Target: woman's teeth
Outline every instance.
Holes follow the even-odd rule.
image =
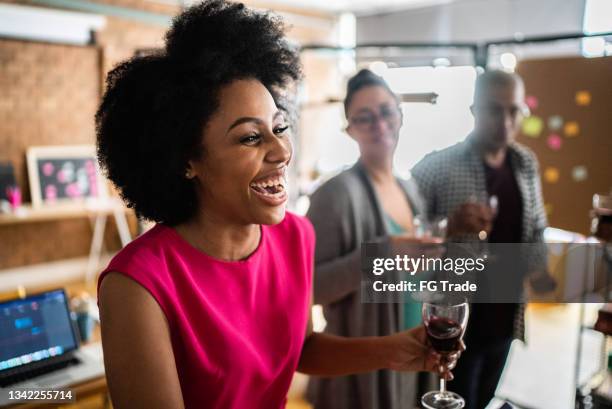
[[[257,191],[265,196],[279,196],[283,194],[285,190],[285,181],[283,177],[275,178],[259,182],[250,183],[250,187]]]

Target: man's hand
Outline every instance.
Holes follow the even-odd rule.
[[[490,207],[480,203],[469,202],[461,205],[451,216],[448,223],[448,236],[451,237],[466,234],[479,234],[482,230],[488,234],[492,229],[492,224],[494,216],[493,210]]]
[[[433,259],[440,258],[444,254],[445,250],[442,239],[431,237],[416,237],[408,235],[390,235],[391,254],[394,256],[398,255],[402,256],[406,255],[412,258],[418,258],[422,256]]]

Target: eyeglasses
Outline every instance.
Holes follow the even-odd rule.
[[[505,107],[497,104],[490,104],[486,105],[480,105],[476,106],[476,110],[488,116],[498,119],[503,118],[507,112],[511,118],[515,119],[521,116],[526,117],[530,115],[529,107],[524,106],[520,106],[514,105],[509,107]]]
[[[382,106],[378,114],[371,111],[361,113],[350,118],[349,119],[349,123],[357,128],[366,129],[374,127],[380,120],[385,121],[389,126],[393,126],[397,124],[400,117],[401,113],[398,107],[388,107]]]

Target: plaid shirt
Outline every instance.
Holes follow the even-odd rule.
[[[462,204],[473,198],[486,202],[487,194],[484,162],[475,148],[472,138],[468,136],[466,140],[445,149],[428,154],[410,171],[416,181],[426,202],[426,212],[429,219],[442,216],[448,217]],[[546,215],[544,210],[538,162],[534,154],[528,148],[517,143],[512,143],[508,148],[515,178],[522,198],[522,229],[521,242],[526,243],[536,243],[541,245],[531,247],[533,251],[528,256],[527,264],[529,272],[546,270],[546,249],[543,239],[543,232],[547,225]],[[520,304],[514,321],[514,337],[521,340],[525,339],[524,322],[524,304]]]

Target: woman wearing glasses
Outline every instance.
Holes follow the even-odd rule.
[[[364,69],[349,80],[344,105],[348,125],[346,131],[359,145],[360,157],[355,165],[326,182],[312,196],[308,217],[314,225],[316,236],[314,287],[314,303],[323,305],[327,323],[326,332],[344,336],[377,336],[390,334],[421,323],[419,304],[377,303],[363,303],[360,296],[361,276],[360,270],[362,242],[380,241],[395,244],[402,241],[417,242],[408,236],[414,232],[414,219],[423,209],[416,185],[412,182],[399,179],[394,175],[392,165],[402,120],[399,101],[382,78]],[[400,373],[383,370],[339,378],[315,378],[310,381],[308,395],[316,409],[375,408],[393,409],[410,406],[415,400],[417,389],[417,375],[413,373]]]

